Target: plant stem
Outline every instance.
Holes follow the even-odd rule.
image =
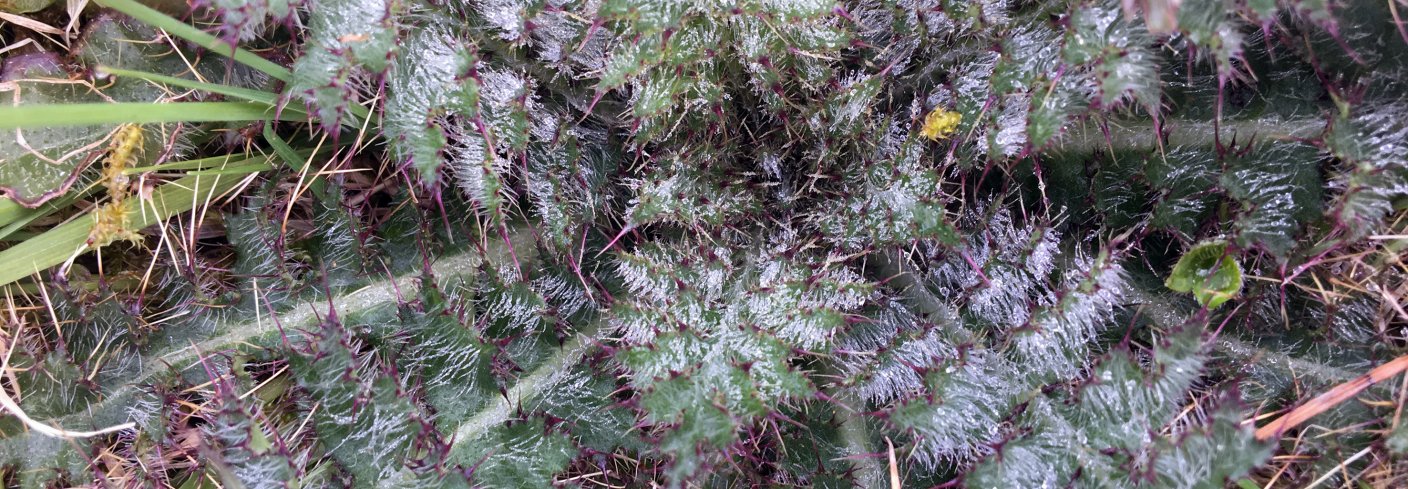
[[[1071,128],[1053,149],[1068,152],[1091,152],[1110,149],[1119,150],[1147,150],[1159,147],[1158,135],[1152,122],[1134,122],[1112,121],[1108,124],[1109,138],[1094,123]],[[1225,143],[1232,141],[1234,134],[1239,142],[1245,142],[1254,136],[1260,139],[1291,139],[1312,138],[1324,130],[1325,122],[1321,119],[1305,119],[1283,120],[1253,119],[1249,120],[1224,120],[1217,127],[1223,136],[1221,140]],[[1205,148],[1214,146],[1216,133],[1212,122],[1173,119],[1164,121],[1163,129],[1168,133],[1164,145],[1169,148],[1186,147]]]
[[[936,322],[943,321],[952,316],[952,312],[949,307],[933,295],[910,269],[907,259],[892,252],[875,253],[867,258],[866,272],[870,279],[884,283],[898,292],[913,310],[925,319]],[[972,341],[972,333],[956,324],[946,323],[944,331],[960,342]]]
[[[345,317],[385,304],[396,304],[401,298],[400,291],[414,290],[422,279],[420,273],[410,273],[398,277],[382,279],[350,292],[339,295],[331,300],[309,299],[286,311],[279,313],[277,319],[256,315],[255,319],[226,324],[217,329],[221,334],[194,344],[147,358],[140,372],[130,378],[121,386],[108,393],[103,400],[90,404],[84,412],[67,415],[59,419],[64,426],[79,425],[93,413],[100,413],[124,403],[137,392],[139,388],[161,373],[171,371],[181,372],[199,366],[201,359],[211,354],[251,344],[263,344],[275,341],[281,331],[292,336],[300,335],[300,329],[314,326],[326,312],[329,302],[339,315]],[[499,263],[508,262],[510,250],[505,245],[491,245],[483,255],[472,251],[435,260],[430,268],[437,277],[473,274],[484,261]],[[533,242],[529,229],[515,228],[513,234],[521,246],[531,248]],[[518,250],[519,256],[524,256],[528,250]]]
[[[834,417],[839,423],[839,430],[848,456],[855,470],[855,483],[857,487],[879,487],[883,484],[885,469],[880,463],[878,458],[874,457],[875,451],[870,449],[870,436],[864,417],[857,415],[843,406],[834,411]],[[834,393],[833,397],[837,402],[841,402],[838,396],[850,397],[843,393]],[[855,405],[864,406],[863,401],[857,401]]]
[[[453,434],[450,455],[452,461],[459,452],[467,448],[464,442],[478,439],[476,435],[482,434],[495,426],[506,422],[517,407],[521,406],[523,401],[552,383],[581,361],[594,346],[588,341],[594,339],[602,319],[589,324],[576,333],[567,341],[552,356],[526,376],[520,378],[504,395],[491,401],[478,412],[459,425]]]

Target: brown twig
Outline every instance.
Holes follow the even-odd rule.
[[[1263,441],[1278,438],[1286,431],[1335,406],[1353,397],[1374,384],[1385,381],[1408,370],[1408,355],[1404,355],[1377,367],[1362,375],[1339,385],[1314,398],[1254,432],[1256,438]]]
[[[889,438],[885,437],[887,448],[889,476],[890,485],[891,489],[901,489],[901,480],[899,475],[897,462],[893,444]]]

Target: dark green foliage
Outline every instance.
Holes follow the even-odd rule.
[[[211,457],[213,469],[223,484],[231,485],[240,484],[249,487],[285,488],[302,467],[296,461],[298,444],[292,437],[299,435],[280,430],[280,413],[263,408],[262,404],[272,404],[287,390],[287,380],[272,379],[274,388],[260,393],[259,397],[247,400],[241,396],[241,392],[250,392],[256,386],[243,361],[236,361],[232,369],[233,379],[220,378],[216,382],[216,412],[208,426],[207,456]]]
[[[309,106],[321,136],[284,123],[237,128],[229,141],[278,153],[290,166],[263,170],[238,195],[203,212],[210,225],[174,221],[144,242],[43,276],[18,302],[31,305],[4,338],[17,376],[6,383],[30,417],[76,429],[136,421],[138,428],[67,444],[0,419],[2,472],[33,488],[54,477],[136,485],[282,487],[774,487],[884,487],[890,446],[904,487],[1225,487],[1242,479],[1307,484],[1353,453],[1402,454],[1405,434],[1387,407],[1398,393],[1382,385],[1324,415],[1327,426],[1369,427],[1358,436],[1258,440],[1253,421],[1403,354],[1401,240],[1408,161],[1402,74],[1405,48],[1382,5],[1320,7],[1318,2],[883,1],[603,2],[254,1],[218,0],[193,15],[218,22],[217,32],[295,60],[282,101]],[[1309,469],[1275,471],[1274,451],[1296,453]],[[307,167],[286,153],[322,147]],[[6,63],[6,73],[39,67]]]

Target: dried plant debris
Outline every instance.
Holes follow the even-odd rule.
[[[683,2],[651,1],[204,0],[171,17],[129,0],[96,0],[77,16],[78,39],[36,38],[3,54],[0,151],[0,271],[7,271],[0,345],[0,482],[6,487],[1171,487],[1404,487],[1407,483],[1408,265],[1408,36],[1399,20],[1406,3],[926,0]],[[67,120],[54,114],[126,102],[159,102],[168,112]],[[59,7],[23,4],[4,11],[60,19]]]

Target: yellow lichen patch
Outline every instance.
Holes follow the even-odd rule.
[[[134,165],[143,150],[143,133],[140,125],[130,124],[121,127],[114,133],[110,147],[110,151],[102,172],[102,180],[110,195],[117,201],[130,192],[128,187],[129,179],[123,172]]]
[[[956,132],[961,121],[962,117],[960,113],[940,108],[936,108],[926,115],[920,131],[921,136],[934,140],[944,139]]]
[[[91,212],[93,223],[87,242],[88,246],[93,249],[100,248],[119,240],[138,242],[142,240],[142,236],[132,228],[129,217],[130,201],[120,200],[107,203],[96,208]]]

